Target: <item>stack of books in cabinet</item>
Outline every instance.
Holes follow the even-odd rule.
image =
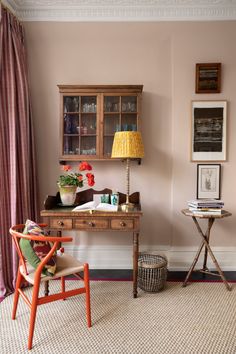
[[[189,209],[193,214],[209,215],[220,215],[222,212],[224,206],[224,202],[222,200],[210,199],[196,199],[188,201],[188,205]]]

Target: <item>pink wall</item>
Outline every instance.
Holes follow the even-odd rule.
[[[37,146],[37,155],[41,202],[47,194],[55,194],[57,190],[56,182],[59,171],[58,159],[59,149],[59,97],[57,84],[144,84],[142,123],[142,132],[146,154],[141,166],[131,165],[131,192],[139,190],[141,194],[143,211],[141,244],[168,250],[180,247],[189,247],[199,244],[199,239],[190,218],[184,217],[179,210],[186,207],[186,201],[195,197],[196,191],[196,163],[190,162],[190,100],[228,100],[228,161],[222,164],[222,195],[226,209],[233,212],[234,216],[215,223],[213,244],[218,247],[236,247],[236,238],[234,234],[236,215],[234,179],[236,174],[235,152],[236,110],[235,85],[236,77],[236,49],[235,42],[236,22],[180,23],[71,23],[25,22],[29,61],[30,79]],[[221,62],[223,71],[222,84],[222,94],[195,95],[195,66],[196,62]],[[97,162],[93,164],[96,177],[96,189],[110,187],[125,192],[125,167],[122,163],[112,162]],[[114,235],[107,240],[107,235],[93,235],[87,238],[87,234],[80,236],[80,243],[89,244],[108,244],[114,239]],[[130,240],[123,234],[113,242],[122,245],[130,245]]]

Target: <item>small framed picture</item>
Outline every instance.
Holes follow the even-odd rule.
[[[227,112],[227,101],[192,101],[191,130],[191,161],[226,161],[226,134]]]
[[[220,199],[220,192],[221,172],[221,165],[219,164],[198,164],[197,167],[197,199]]]
[[[195,92],[198,93],[220,93],[221,91],[221,63],[200,63],[196,64],[196,77]]]

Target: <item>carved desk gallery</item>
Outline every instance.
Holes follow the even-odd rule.
[[[137,286],[138,264],[139,242],[140,220],[142,214],[141,209],[139,191],[129,196],[130,202],[135,204],[135,209],[131,212],[123,212],[118,209],[118,212],[88,211],[72,211],[73,207],[60,207],[61,202],[59,193],[55,196],[48,196],[44,202],[45,210],[42,210],[40,214],[43,220],[43,222],[47,224],[50,230],[55,231],[60,236],[63,230],[90,231],[102,232],[109,231],[120,231],[129,233],[133,235],[133,297],[137,298]],[[78,193],[77,192],[75,204],[80,205],[92,200],[94,194],[110,194],[113,192],[109,189],[105,189],[101,191],[96,191],[92,189],[89,189]],[[119,192],[119,203],[122,204],[126,199],[126,195]]]

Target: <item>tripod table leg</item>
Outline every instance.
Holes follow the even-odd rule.
[[[192,217],[200,234],[202,238],[206,248],[211,257],[214,264],[219,274],[227,289],[230,290],[232,289],[230,285],[228,283],[217,261],[210,247],[209,242],[210,235],[210,231],[215,219],[213,218],[209,218],[209,223],[208,227],[207,236],[203,234],[203,233],[195,217]]]

